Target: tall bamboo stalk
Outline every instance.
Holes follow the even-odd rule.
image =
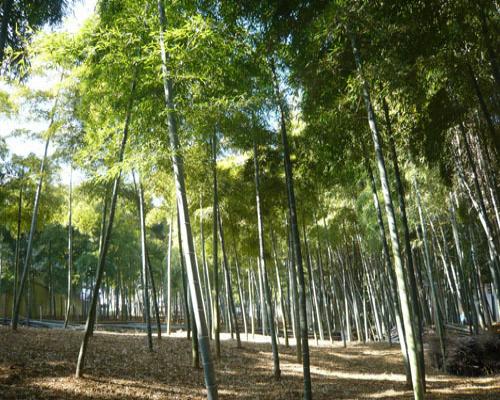
[[[280,130],[283,149],[285,174],[289,208],[293,248],[293,252],[295,256],[297,269],[299,302],[299,312],[302,354],[302,358],[304,385],[304,400],[311,400],[312,394],[309,353],[307,313],[306,304],[305,282],[302,255],[298,222],[296,202],[294,188],[292,166],[290,158],[290,150],[288,141],[284,101],[281,94],[274,64],[271,64],[274,81],[274,87],[280,115]]]
[[[30,268],[33,248],[33,240],[37,224],[39,207],[46,164],[47,162],[48,149],[53,132],[55,115],[59,98],[59,94],[58,93],[50,114],[50,119],[49,126],[46,133],[46,138],[44,150],[39,172],[39,177],[34,199],[32,216],[26,251],[24,261],[23,269],[15,302],[12,323],[12,330],[17,330],[21,302],[27,277],[28,277]]]
[[[193,239],[191,228],[185,184],[183,159],[180,153],[180,147],[178,133],[172,81],[169,74],[168,67],[169,58],[165,48],[164,36],[167,24],[164,7],[162,0],[158,0],[158,7],[160,27],[160,32],[159,36],[162,62],[162,72],[165,100],[167,112],[167,121],[169,133],[169,138],[177,201],[181,223],[182,250],[184,254],[190,289],[191,298],[197,329],[199,348],[204,369],[205,383],[207,390],[207,399],[212,400],[218,399],[218,393],[213,362],[211,356],[207,325],[204,311],[201,291],[196,264]]]
[[[73,244],[72,236],[73,238],[72,227],[72,166],[71,164],[70,174],[69,191],[69,202],[68,237],[68,262],[67,269],[68,267],[67,286],[67,300],[65,318],[64,324],[64,328],[67,328],[69,317],[71,305],[72,287],[72,280],[73,258],[73,252],[72,248]]]
[[[262,214],[260,196],[260,181],[259,172],[258,151],[256,142],[254,141],[253,147],[254,157],[254,170],[257,217],[257,223],[259,242],[259,255],[261,272],[263,280],[264,292],[266,299],[266,305],[267,317],[272,346],[273,360],[274,376],[275,380],[279,380],[281,375],[279,357],[275,331],[274,319],[272,307],[272,297],[266,268],[264,242],[264,231]]]
[[[371,100],[368,84],[363,75],[361,58],[354,33],[349,32],[351,43],[357,69],[362,81],[362,93],[367,112],[367,116],[373,142],[386,210],[391,240],[398,289],[403,318],[404,327],[410,362],[414,395],[415,399],[419,400],[423,399],[424,395],[423,379],[420,373],[418,357],[416,346],[416,337],[412,321],[412,315],[410,306],[408,302],[409,298],[399,244],[399,236],[396,223],[396,219],[389,184],[382,148],[380,134],[377,126],[376,119]]]
[[[85,358],[89,340],[93,333],[96,316],[97,303],[99,296],[99,292],[103,276],[106,257],[108,251],[112,230],[121,176],[121,168],[118,175],[114,180],[113,186],[109,217],[106,229],[102,231],[102,239],[100,243],[99,259],[97,268],[95,284],[92,290],[92,296],[90,308],[87,319],[84,337],[81,344],[77,364],[75,376],[79,378],[82,376],[85,363]],[[136,89],[138,71],[138,67],[135,67],[134,74],[131,84],[130,96],[128,101],[126,115],[118,158],[120,164],[123,160],[125,148],[127,142],[132,111],[132,107]],[[105,218],[103,215],[103,229],[105,224]],[[104,207],[104,215],[105,213],[106,207]]]

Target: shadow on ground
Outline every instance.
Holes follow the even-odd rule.
[[[204,399],[203,371],[191,368],[190,342],[183,337],[164,337],[160,342],[155,338],[153,354],[147,351],[145,336],[141,335],[97,332],[91,342],[87,359],[84,380],[73,377],[79,347],[83,332],[22,328],[15,334],[6,327],[0,327],[0,398],[11,399],[35,398],[44,399]],[[311,369],[315,399],[409,399],[413,397],[407,388],[399,350],[397,346],[390,347],[384,344],[354,345],[344,348],[337,344],[333,347],[311,347]],[[300,399],[302,390],[302,366],[296,363],[295,349],[280,346],[282,378],[279,382],[273,381],[271,344],[243,342],[243,349],[237,349],[234,341],[222,341],[222,359],[216,362],[220,399]],[[500,399],[500,380],[498,375],[479,378],[462,378],[442,375],[428,368],[428,399]]]

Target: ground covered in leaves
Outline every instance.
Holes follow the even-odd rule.
[[[5,399],[204,399],[203,372],[191,367],[190,343],[181,332],[154,342],[155,352],[148,353],[144,334],[97,332],[91,341],[84,379],[73,378],[82,332],[28,328],[21,328],[15,334],[6,326],[0,328],[0,398]],[[316,347],[311,340],[311,369],[315,399],[404,399],[413,397],[406,387],[399,349],[385,344],[351,345],[346,348],[339,344]],[[222,358],[216,362],[220,399],[300,399],[302,386],[301,366],[295,362],[294,348],[280,347],[282,378],[278,383],[273,380],[271,346],[256,335],[256,342],[243,342],[243,349],[237,349],[235,342],[226,339],[222,343]],[[439,373],[428,366],[428,399],[500,399],[500,375],[476,378],[451,377]]]

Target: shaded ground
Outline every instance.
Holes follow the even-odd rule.
[[[6,326],[0,328],[0,399],[204,399],[203,372],[191,368],[190,343],[181,332],[155,342],[155,350],[152,354],[147,351],[145,337],[141,334],[97,332],[91,342],[87,359],[85,379],[76,380],[73,376],[78,350],[83,333],[53,329],[20,328],[16,335]],[[311,357],[314,399],[405,399],[413,397],[405,387],[405,379],[398,348],[384,344],[352,345],[345,349],[341,345],[318,347],[311,340]],[[220,399],[297,399],[302,396],[301,366],[295,363],[295,349],[280,346],[282,381],[274,382],[272,378],[272,357],[270,344],[245,342],[239,351],[233,341],[222,341],[222,359],[216,365]],[[428,368],[428,399],[500,399],[500,375],[478,378],[463,378],[442,375]],[[256,337],[257,342],[262,342],[262,337]]]

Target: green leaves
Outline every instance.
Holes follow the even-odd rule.
[[[0,89],[0,116],[5,116],[9,117],[17,111],[17,106],[12,99],[10,94],[4,90]]]

